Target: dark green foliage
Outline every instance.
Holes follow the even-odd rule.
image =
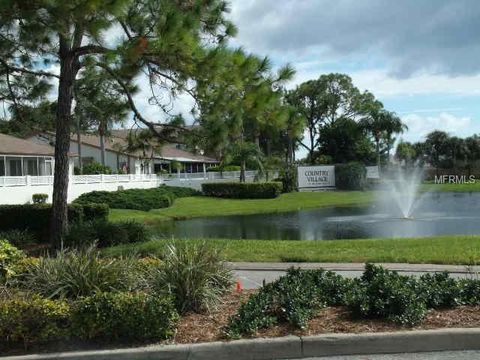
[[[324,270],[310,270],[290,269],[287,274],[276,281],[265,286],[257,293],[253,294],[239,309],[237,313],[229,319],[225,332],[228,337],[239,337],[243,335],[253,334],[259,330],[276,324],[287,323],[293,326],[303,328],[322,306],[346,306],[353,316],[361,318],[373,318],[382,319],[410,326],[419,324],[424,318],[429,308],[453,308],[459,305],[480,305],[480,280],[468,279],[455,280],[445,273],[424,275],[419,278],[412,276],[403,276],[378,266],[366,264],[364,274],[360,279],[350,280]]]
[[[296,166],[292,165],[288,165],[283,168],[280,171],[279,177],[279,181],[281,181],[283,186],[282,191],[285,193],[287,193],[295,191],[298,189],[298,175]]]
[[[276,198],[281,194],[283,186],[281,182],[251,183],[225,182],[220,183],[206,183],[202,184],[202,191],[207,196],[230,198],[245,199],[250,198],[254,199],[267,198]]]
[[[171,299],[148,295],[144,293],[123,293],[99,293],[81,300],[74,305],[72,311],[73,333],[84,339],[125,340],[132,341],[157,340],[166,339],[173,336],[178,319],[178,315]]]
[[[422,285],[419,280],[413,277],[403,276],[395,272],[371,264],[367,264],[362,278],[357,283],[348,301],[348,307],[354,316],[365,318],[378,318],[387,319],[405,325],[415,325],[419,323],[424,319],[427,309],[425,296]]]
[[[366,185],[366,169],[364,165],[360,163],[356,162],[352,162],[347,164],[339,164],[335,166],[335,180],[336,188],[342,190],[364,190]]]
[[[91,163],[84,165],[83,166],[82,170],[82,174],[86,175],[105,174],[112,174],[112,169],[97,162],[91,162]]]
[[[65,246],[73,248],[79,248],[91,245],[95,243],[100,247],[107,247],[122,244],[140,242],[144,242],[150,239],[150,235],[145,225],[139,222],[131,220],[114,222],[102,221],[92,221],[74,224],[70,229],[70,231],[65,240]]]
[[[266,328],[278,323],[287,323],[296,327],[304,328],[308,320],[314,316],[318,310],[327,305],[340,305],[345,303],[352,282],[332,272],[321,270],[301,270],[292,268],[282,277],[276,281],[265,286],[257,293],[251,296],[248,301],[241,306],[236,315],[231,317],[225,331],[228,337],[238,337],[242,335],[255,333],[259,329]]]
[[[442,273],[426,274],[420,277],[421,284],[426,297],[427,308],[449,308],[457,306],[462,303],[462,298],[461,284],[456,280],[450,277],[446,271]]]
[[[83,210],[83,220],[86,221],[107,221],[108,219],[109,212],[109,208],[108,204],[102,204],[90,203],[88,204],[82,204]]]
[[[70,308],[66,302],[53,300],[44,299],[34,295],[24,299],[20,298],[7,299],[0,301],[0,344],[6,345],[20,343],[26,347],[33,344],[56,340],[65,339],[68,335],[68,329],[70,321]]]
[[[106,204],[111,208],[122,209],[130,209],[147,211],[154,209],[169,207],[176,198],[199,195],[199,192],[189,188],[164,186],[157,187],[159,188],[145,189],[135,189],[121,190],[112,192],[102,191],[94,191],[82,195],[73,202],[79,204],[103,203]]]
[[[13,245],[17,247],[24,247],[32,244],[36,242],[36,238],[32,232],[25,230],[12,230],[4,231],[0,232],[0,239],[5,239]]]
[[[42,204],[46,203],[46,202],[48,198],[48,194],[38,193],[32,195],[32,202],[35,204]]]
[[[16,268],[18,264],[25,256],[23,252],[12,245],[8,241],[0,239],[0,284],[3,284],[16,274]]]
[[[51,205],[43,204],[27,204],[25,205],[0,205],[0,231],[9,231],[13,230],[28,231],[35,236],[36,240],[40,242],[45,242],[49,240],[49,235],[51,219],[51,214],[52,210]],[[88,221],[93,219],[98,220],[106,220],[108,216],[108,208],[104,206],[90,205],[70,204],[68,207],[68,216],[70,224],[80,223],[85,220]],[[16,245],[21,246],[21,244]]]
[[[476,279],[464,279],[459,281],[459,285],[461,289],[461,300],[462,304],[468,305],[472,305],[476,306],[480,305],[480,280]]]
[[[223,172],[236,171],[240,171],[241,169],[242,168],[238,165],[226,165],[224,166],[213,166],[208,168],[207,171],[210,172]]]

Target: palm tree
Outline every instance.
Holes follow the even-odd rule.
[[[381,154],[380,145],[382,141],[386,144],[388,157],[394,141],[393,134],[403,133],[408,128],[395,113],[382,109],[379,110],[375,109],[369,113],[369,115],[363,118],[360,122],[363,128],[372,135],[375,143],[377,165],[380,166],[380,156]]]
[[[240,182],[246,182],[246,167],[247,163],[251,164],[252,163],[256,164],[261,174],[263,174],[264,170],[264,155],[260,149],[255,143],[242,141],[232,145],[228,148],[227,153],[222,162],[227,163],[231,162],[232,160],[240,163]]]

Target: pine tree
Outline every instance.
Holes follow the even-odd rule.
[[[107,0],[103,1],[91,0],[4,0],[0,4],[0,89],[8,88],[9,99],[14,99],[15,104],[29,99],[23,95],[21,86],[10,86],[12,78],[33,77],[36,84],[53,83],[57,90],[55,161],[52,225],[52,242],[59,248],[68,229],[67,204],[68,178],[68,156],[72,118],[72,104],[75,83],[84,66],[95,66],[104,71],[118,83],[137,121],[141,122],[156,134],[156,122],[146,119],[138,109],[133,99],[133,79],[142,72],[147,73],[152,84],[160,84],[174,94],[187,90],[188,80],[204,77],[198,64],[202,63],[208,52],[235,32],[235,27],[223,17],[228,8],[227,3],[220,0]],[[120,33],[115,41],[105,41],[107,30]]]

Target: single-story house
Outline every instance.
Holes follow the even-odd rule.
[[[127,137],[130,130],[121,129],[123,130],[113,130],[111,136],[105,138],[105,165],[116,171],[120,172],[136,174],[153,174],[163,172],[185,172],[189,173],[204,172],[211,166],[217,165],[219,161],[213,158],[198,154],[194,154],[186,149],[182,144],[168,144],[163,146],[160,151],[146,158],[141,151],[131,152],[127,152]],[[93,161],[100,163],[102,158],[100,136],[93,134],[81,134],[81,148],[82,164],[86,164]],[[32,135],[26,139],[38,144],[50,145],[54,144],[55,138],[55,133],[43,132]],[[70,151],[73,153],[78,153],[78,142],[76,134],[71,135]],[[180,169],[173,169],[171,165],[175,161],[182,165]],[[74,166],[80,165],[78,157],[74,159]]]
[[[39,144],[12,136],[0,133],[0,176],[24,176],[28,175],[35,176],[48,176],[53,175],[54,165],[54,148],[47,144]],[[73,172],[73,157],[70,165],[70,171]]]

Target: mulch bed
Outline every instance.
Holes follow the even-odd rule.
[[[462,306],[454,309],[438,310],[430,310],[426,318],[421,325],[414,327],[404,327],[390,322],[379,320],[373,320],[353,319],[344,307],[329,307],[321,310],[318,315],[309,322],[306,330],[301,330],[284,325],[275,326],[258,332],[254,337],[275,337],[291,335],[313,335],[331,333],[391,332],[402,330],[434,329],[438,328],[473,327],[480,327],[480,307],[472,307]],[[222,329],[227,323],[229,316],[235,314],[241,303],[247,300],[254,291],[242,291],[241,293],[235,292],[225,296],[221,305],[214,311],[209,314],[189,314],[182,317],[179,323],[176,335],[170,343],[195,343],[225,340]]]
[[[404,330],[468,327],[480,327],[480,307],[471,307],[464,306],[453,309],[441,310],[431,310],[422,324],[413,328],[400,326],[390,322],[379,320],[365,320],[353,319],[344,307],[329,307],[321,310],[316,317],[311,320],[305,330],[301,330],[284,325],[279,325],[260,331],[252,337],[278,337],[290,335],[313,335],[329,333],[353,333],[376,332],[390,332]],[[246,301],[255,290],[245,290],[241,292],[233,292],[225,296],[217,309],[209,313],[201,314],[189,314],[182,316],[178,324],[175,338],[160,343],[169,344],[196,343],[218,341],[226,341],[222,329],[228,322],[229,317],[236,313],[241,303]],[[8,349],[0,348],[0,356],[63,351],[92,350],[125,347],[145,346],[153,344],[141,343],[119,344],[113,343],[97,342],[66,341],[46,344],[25,349],[21,346]]]

